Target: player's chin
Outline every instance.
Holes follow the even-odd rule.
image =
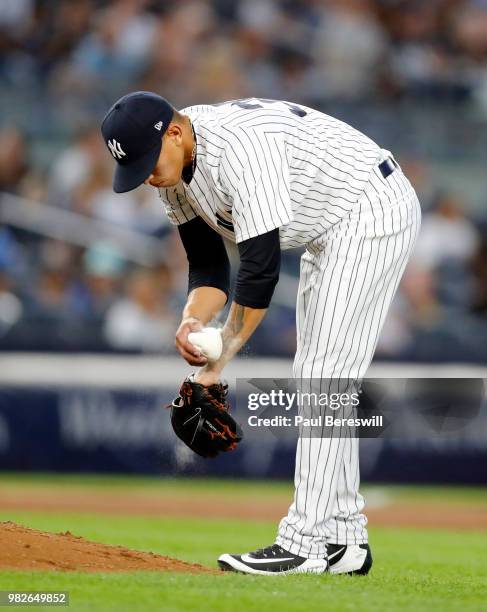
[[[179,182],[179,178],[173,177],[169,178],[165,178],[161,181],[159,182],[157,186],[159,187],[163,187],[165,188],[174,186]]]

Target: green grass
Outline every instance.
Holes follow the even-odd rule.
[[[70,475],[60,474],[28,473],[24,474],[8,473],[0,473],[0,486],[25,488],[25,486],[43,488],[49,486],[73,488],[80,487],[98,490],[115,492],[121,490],[125,492],[130,489],[137,492],[153,494],[166,494],[167,492],[200,494],[209,492],[221,494],[227,491],[234,495],[246,496],[250,494],[255,495],[263,492],[266,496],[273,495],[292,495],[293,489],[291,483],[282,481],[244,480],[239,482],[232,479],[151,477],[128,476],[122,475],[68,474]]]
[[[233,497],[239,496],[244,497],[257,497],[262,494],[266,496],[285,496],[291,499],[293,492],[293,485],[288,481],[243,480],[238,482],[232,479],[151,477],[87,474],[11,473],[0,473],[0,490],[3,485],[22,488],[26,486],[44,488],[48,486],[75,488],[80,487],[106,491],[131,490],[144,493],[164,495],[168,493],[191,493],[196,495],[209,492],[227,495]],[[399,486],[391,485],[363,486],[364,495],[377,492],[387,496],[389,500],[440,501],[444,500],[449,503],[462,502],[487,504],[487,487],[447,486],[425,484],[421,486]]]
[[[145,610],[178,611],[243,612],[343,610],[378,611],[412,610],[418,611],[483,610],[487,599],[487,533],[375,528],[371,527],[370,534],[375,563],[371,574],[366,577],[326,576],[255,577],[227,574],[214,576],[153,573],[97,574],[42,572],[0,572],[0,590],[69,590],[71,599],[70,610],[121,611]],[[247,522],[239,520],[176,519],[75,514],[53,514],[0,510],[0,520],[12,520],[31,527],[52,531],[67,531],[98,541],[147,550],[214,567],[216,558],[223,552],[241,552],[273,542],[276,526],[273,522]],[[206,490],[219,490],[221,483],[213,481],[181,482],[98,478],[76,479],[74,483],[78,486],[166,487],[167,492],[173,487],[194,491],[196,505],[199,496]],[[240,483],[230,486],[220,489],[228,494],[242,495],[252,491],[256,499],[270,491],[282,494],[289,490],[289,485],[261,483]],[[438,499],[486,500],[483,491],[437,489],[433,498]],[[397,494],[422,497],[428,492],[411,489]],[[53,477],[36,482],[54,484],[60,480]],[[9,478],[1,480],[20,483],[30,480]]]

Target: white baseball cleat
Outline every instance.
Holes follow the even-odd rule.
[[[239,555],[237,554],[224,554],[219,557],[218,562],[220,569],[224,571],[230,571],[258,575],[274,576],[306,573],[313,574],[322,574],[326,572],[328,567],[326,558],[314,560],[303,558],[288,552],[283,549],[277,544],[251,552]]]
[[[372,557],[370,548],[368,544],[352,545],[328,544],[327,549],[329,569],[329,573],[334,574],[340,574],[344,573],[356,575],[364,575],[368,573],[372,565]]]

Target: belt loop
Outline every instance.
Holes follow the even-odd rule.
[[[387,158],[378,165],[378,167],[384,179],[385,179],[393,173],[398,166],[397,162],[390,156]]]

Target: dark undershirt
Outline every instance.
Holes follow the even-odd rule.
[[[190,164],[192,165],[185,166],[182,171],[182,178],[185,183],[188,184],[190,183],[193,177],[194,173],[194,169],[196,165],[197,164]]]
[[[269,232],[242,242],[237,245],[240,256],[240,265],[236,281],[234,299],[240,305],[263,310],[269,306],[274,290],[279,278],[281,256],[280,252],[279,229],[277,228]],[[230,265],[222,237],[200,218],[200,216],[177,227],[187,254],[189,265],[188,293],[199,286],[212,286],[224,291],[228,300],[230,280]]]
[[[259,309],[268,308],[274,292],[275,287],[279,279],[281,256],[279,233],[279,229],[277,228],[271,231],[244,241],[237,245],[240,256],[240,265],[235,286],[234,301],[243,306]]]
[[[194,173],[196,169],[197,159],[197,140],[195,131],[193,125],[191,125],[192,132],[195,144],[194,154],[194,158],[192,162],[188,166],[183,167],[182,174],[182,178],[185,183],[188,184],[190,183],[193,177]]]
[[[208,286],[218,288],[226,294],[228,300],[230,281],[230,263],[222,237],[199,217],[193,219],[178,226],[178,230],[189,261],[188,293],[199,286]]]

